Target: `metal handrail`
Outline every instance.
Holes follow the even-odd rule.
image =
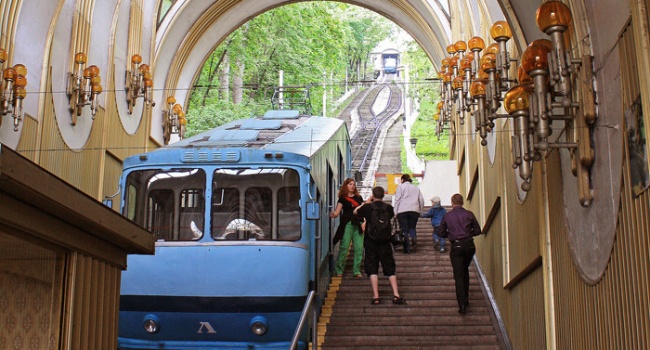
[[[295,331],[290,344],[289,350],[293,350],[297,348],[299,336],[305,324],[307,319],[307,315],[315,299],[316,291],[310,291],[308,295],[299,320],[298,325]],[[317,314],[314,309],[313,316],[314,320],[313,324],[312,341],[312,349],[317,350],[317,325],[316,327],[317,318],[316,320]]]

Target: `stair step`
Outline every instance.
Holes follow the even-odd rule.
[[[320,347],[323,349],[328,349],[336,347],[341,347],[345,349],[375,348],[378,346],[397,348],[418,349],[438,349],[444,346],[452,346],[462,349],[466,349],[471,346],[485,346],[479,349],[499,349],[495,335],[474,335],[470,334],[458,335],[449,335],[446,330],[434,329],[432,328],[428,330],[429,334],[417,336],[402,334],[398,336],[386,335],[359,336],[358,334],[339,335],[335,341],[325,343]],[[397,329],[390,334],[398,333],[402,329]]]
[[[434,249],[429,219],[420,219],[427,226],[418,227],[418,243],[410,254],[404,254],[401,246],[395,247],[395,255],[400,295],[408,301],[406,305],[392,305],[392,290],[386,277],[379,273],[379,289],[381,304],[371,305],[372,292],[368,277],[358,278],[352,277],[352,249],[348,255],[345,273],[342,277],[336,278],[328,295],[319,326],[321,349],[371,349],[375,350],[404,348],[413,349],[457,349],[500,350],[501,346],[488,301],[484,297],[478,273],[474,265],[470,265],[470,306],[466,315],[458,314],[453,273],[448,253],[442,253]]]

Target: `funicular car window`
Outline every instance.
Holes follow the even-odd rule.
[[[283,187],[279,189],[278,194],[278,239],[294,240],[300,238],[301,217],[300,204],[300,192],[298,186],[293,186],[289,187]]]
[[[235,188],[214,187],[212,197],[212,238],[220,240],[238,240],[238,235],[226,231],[228,224],[239,219],[240,205],[239,194],[239,190]]]
[[[173,237],[173,225],[174,215],[173,192],[169,190],[154,190],[149,193],[147,209],[147,224],[145,227],[151,231],[158,240],[171,240]]]
[[[126,204],[125,215],[151,231],[158,240],[172,241],[200,239],[205,223],[204,215],[205,211],[205,172],[200,169],[174,169],[170,170],[151,169],[130,172],[127,181],[129,185],[125,200]]]
[[[290,169],[218,169],[214,174],[211,209],[212,221],[211,236],[217,240],[295,240],[300,238],[300,202],[299,177],[297,171]]]
[[[180,195],[179,222],[179,240],[199,240],[203,235],[204,219],[204,191],[201,189],[184,189]]]

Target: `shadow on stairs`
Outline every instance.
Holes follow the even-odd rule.
[[[352,246],[348,255],[347,265],[343,277],[334,277],[319,320],[319,349],[326,349],[482,349],[498,350],[507,349],[487,297],[483,294],[479,275],[474,262],[470,267],[470,305],[466,315],[459,314],[449,253],[441,253],[434,249],[429,219],[421,219],[418,224],[418,244],[411,254],[404,254],[401,246],[395,247],[398,285],[401,296],[408,300],[406,305],[392,305],[392,292],[387,278],[380,273],[379,282],[381,305],[371,305],[372,293],[368,277],[354,278],[352,274]]]

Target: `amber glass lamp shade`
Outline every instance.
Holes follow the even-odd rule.
[[[83,64],[86,63],[87,58],[85,54],[81,52],[80,52],[75,55],[75,63],[79,64]]]
[[[460,66],[463,71],[470,70],[472,65],[473,57],[471,57],[467,56],[463,58],[460,63]]]
[[[179,122],[181,125],[185,125],[187,121],[185,117],[186,117],[186,114],[181,109],[177,114]]]
[[[460,40],[454,44],[454,45],[456,52],[465,52],[467,49],[467,45],[464,41]]]
[[[456,51],[454,44],[451,44],[447,46],[447,52],[451,55],[452,55],[457,52]]]
[[[145,74],[151,71],[149,65],[145,64],[142,64],[138,69],[139,73],[144,75]]]
[[[142,58],[141,55],[137,54],[136,54],[132,56],[131,62],[135,64],[140,64],[142,62]]]
[[[492,38],[496,41],[506,41],[510,39],[512,35],[509,25],[504,21],[498,21],[493,24],[490,30],[490,34]]]
[[[5,49],[0,48],[0,63],[2,63],[6,61],[7,59],[7,53]]]
[[[477,73],[477,79],[482,80],[486,80],[486,82],[489,78],[489,74],[482,69],[479,69]]]
[[[91,85],[91,92],[94,94],[99,94],[103,91],[103,87],[99,83],[95,83]]]
[[[15,80],[14,84],[14,88],[23,88],[26,86],[27,82],[27,80],[24,75],[21,74],[17,74]]]
[[[440,119],[440,115],[441,114],[437,113],[433,115],[433,119],[434,121],[438,121]]]
[[[452,86],[454,90],[460,90],[463,88],[464,76],[459,76],[453,79]]]
[[[96,65],[92,65],[83,70],[83,76],[86,78],[90,78],[97,77],[99,74],[99,69]]]
[[[449,65],[450,58],[449,60],[449,58],[445,58],[443,59],[442,59],[441,63],[442,67],[448,67]]]
[[[524,67],[520,64],[518,67],[517,76],[517,80],[520,85],[529,85],[533,84],[533,80],[527,73],[523,68]]]
[[[482,71],[488,72],[491,70],[495,70],[496,68],[496,55],[492,53],[488,53],[481,57],[480,63],[480,67]]]
[[[172,105],[176,103],[176,100],[174,96],[170,96],[166,99],[166,102],[168,105]]]
[[[509,114],[519,111],[525,111],[529,109],[529,96],[531,92],[530,88],[528,88],[522,85],[518,85],[508,90],[504,97],[504,107]]]
[[[441,102],[438,102],[437,106],[438,110],[442,110],[442,109],[444,106],[444,102],[440,101]]]
[[[17,74],[15,69],[10,67],[11,68],[6,68],[3,72],[3,79],[5,80],[9,80],[14,81],[17,75]]]
[[[14,96],[18,99],[24,99],[26,96],[26,90],[22,87],[16,87],[14,90]]]
[[[486,54],[489,53],[495,54],[495,55],[499,53],[499,47],[498,43],[492,43],[486,48],[485,52]]]
[[[526,73],[529,74],[534,70],[539,69],[548,70],[548,55],[549,49],[544,45],[537,44],[539,45],[530,45],[523,53],[521,57],[521,65]]]
[[[452,73],[445,73],[445,75],[443,77],[443,82],[446,83],[450,83],[452,79]]]
[[[539,45],[541,45],[547,47],[549,51],[552,51],[553,49],[553,45],[551,41],[547,39],[537,39],[529,44],[528,46]]]
[[[468,41],[468,46],[471,51],[479,51],[479,52],[485,49],[485,43],[483,39],[481,37],[475,36]]]
[[[470,84],[470,94],[472,97],[476,97],[485,96],[486,94],[486,90],[485,83],[481,80],[476,80]]]
[[[182,106],[179,104],[175,104],[172,109],[174,113],[178,115],[178,114],[182,112]]]
[[[22,64],[17,64],[13,66],[13,67],[16,72],[16,74],[20,75],[25,76],[27,75],[27,71],[26,67]]]
[[[457,56],[455,56],[450,59],[449,64],[452,68],[454,68],[458,67],[459,57]]]
[[[568,6],[560,1],[546,1],[538,9],[536,13],[536,22],[539,29],[546,33],[547,29],[557,26],[568,28],[572,21],[572,16]]]

